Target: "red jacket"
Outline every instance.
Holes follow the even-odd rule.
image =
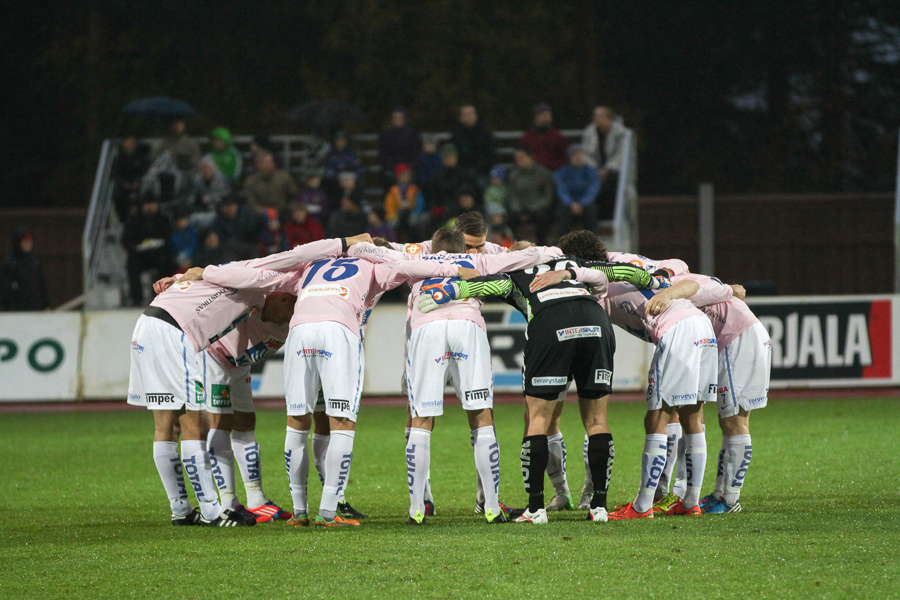
[[[560,132],[555,127],[550,127],[546,131],[540,132],[534,129],[530,129],[524,133],[520,140],[520,144],[527,147],[532,151],[534,160],[552,171],[556,171],[568,162],[568,144]]]
[[[323,227],[314,217],[309,215],[303,224],[298,224],[293,221],[289,221],[284,227],[284,231],[288,239],[289,244],[291,248],[314,241],[324,239],[325,235]]]

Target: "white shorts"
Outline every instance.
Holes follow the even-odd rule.
[[[649,383],[646,396],[647,410],[660,410],[664,404],[675,407],[691,405],[715,400],[716,392],[718,351],[714,332],[708,317],[698,315],[683,319],[668,330],[658,344],[651,363],[648,379]]]
[[[443,414],[443,400],[445,384],[448,374],[465,411],[478,410],[493,407],[491,356],[486,332],[473,321],[459,319],[426,322],[414,331],[409,342],[407,361],[408,397],[412,417],[431,417]]]
[[[215,357],[204,351],[206,357],[205,362],[207,399],[206,412],[216,414],[231,414],[235,411],[249,413],[254,412],[251,385],[250,366],[246,365],[236,368],[230,366],[226,368]]]
[[[301,416],[314,412],[320,387],[326,400],[325,411],[330,417],[347,418],[355,423],[358,413],[363,383],[364,361],[361,339],[345,326],[335,322],[326,321],[300,324],[291,329],[286,341],[284,366],[287,412],[288,416]]]
[[[205,394],[203,361],[204,353],[195,353],[191,342],[181,330],[157,318],[140,315],[132,335],[128,404],[146,407],[151,410],[179,410],[184,407],[188,410],[203,410],[206,398]]]
[[[755,323],[735,339],[718,354],[718,413],[720,417],[725,418],[737,415],[740,409],[748,411],[766,406],[770,379],[771,359],[771,343],[766,328],[760,323]]]

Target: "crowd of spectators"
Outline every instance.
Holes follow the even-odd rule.
[[[246,155],[235,147],[230,130],[221,126],[210,132],[208,154],[188,135],[183,119],[173,121],[169,134],[151,148],[141,148],[133,135],[123,138],[112,169],[115,212],[123,226],[122,242],[127,252],[131,304],[144,304],[145,279],[202,265],[245,259],[280,251],[326,237],[350,236],[363,231],[397,242],[420,241],[467,210],[483,210],[489,225],[489,240],[509,247],[517,237],[548,244],[561,234],[577,228],[596,229],[599,221],[612,218],[618,175],[626,158],[623,154],[624,126],[609,107],[596,107],[579,144],[569,144],[554,124],[550,105],[536,105],[532,125],[516,143],[511,165],[499,164],[493,134],[470,103],[459,107],[457,124],[443,143],[414,129],[403,106],[392,110],[390,126],[378,136],[377,182],[384,191],[383,199],[366,201],[363,194],[364,166],[345,132],[337,131],[295,180],[267,136],[255,136]]]

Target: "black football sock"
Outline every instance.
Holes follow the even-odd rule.
[[[588,462],[594,487],[594,491],[590,506],[592,508],[602,507],[607,508],[607,495],[614,457],[614,445],[612,436],[609,432],[588,436]]]
[[[529,505],[528,510],[533,513],[544,508],[544,475],[547,467],[549,456],[548,444],[546,435],[526,436],[523,440],[520,458],[523,478],[526,491],[529,496]]]

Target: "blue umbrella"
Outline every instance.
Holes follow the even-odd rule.
[[[195,115],[197,112],[192,106],[185,102],[180,100],[164,97],[147,97],[134,100],[130,102],[122,109],[122,113],[126,114],[159,117],[189,117]]]

